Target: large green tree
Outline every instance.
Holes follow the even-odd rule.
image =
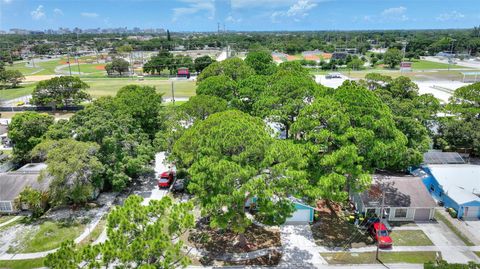
[[[259,95],[258,99],[253,105],[255,114],[279,123],[283,124],[287,138],[290,136],[290,127],[296,119],[301,109],[307,105],[312,100],[319,90],[319,86],[309,77],[300,75],[296,72],[290,71],[280,71],[280,72],[270,77],[270,85]]]
[[[211,64],[203,70],[201,74],[197,77],[197,81],[200,82],[205,79],[212,76],[224,75],[236,81],[248,78],[250,76],[255,74],[255,70],[249,66],[242,60],[238,58],[230,58],[220,62],[215,62]]]
[[[16,114],[9,125],[8,137],[13,142],[13,155],[16,160],[20,162],[24,162],[30,159],[30,152],[35,146],[41,142],[43,136],[54,122],[54,117],[44,113],[30,112],[25,112]]]
[[[473,84],[459,88],[455,91],[446,108],[449,111],[451,115],[440,120],[440,127],[436,139],[437,145],[442,148],[448,150],[465,150],[470,151],[475,155],[480,155],[480,83],[475,83]]]
[[[32,94],[32,102],[37,105],[44,105],[42,106],[50,105],[54,108],[61,106],[77,105],[85,101],[90,99],[90,95],[85,90],[90,87],[78,77],[69,76],[53,77],[52,79],[41,81],[37,84]]]
[[[395,66],[399,65],[403,58],[402,52],[399,49],[395,48],[390,48],[385,52],[384,57],[384,63],[388,65],[391,69],[395,68]]]
[[[42,174],[40,180],[46,180],[47,177],[52,177],[52,181],[50,185],[49,194],[54,204],[66,204],[70,203],[77,204],[82,204],[89,200],[94,198],[94,193],[99,191],[102,187],[103,181],[99,176],[103,168],[101,163],[96,156],[99,147],[96,143],[76,141],[72,139],[64,139],[60,140],[47,140],[37,145],[32,151],[31,155],[38,159],[44,160],[47,164],[46,173]]]
[[[106,64],[105,67],[106,72],[107,70],[108,75],[114,75],[112,74],[117,73],[121,76],[125,73],[129,71],[129,62],[121,58],[114,58],[111,63]]]
[[[280,141],[274,142],[267,132],[266,127],[262,120],[248,115],[239,111],[231,110],[210,115],[206,120],[196,122],[191,128],[187,129],[180,139],[174,144],[173,153],[179,167],[188,168],[191,178],[188,189],[196,195],[202,208],[203,214],[209,217],[211,227],[227,228],[239,233],[239,243],[245,244],[244,230],[252,223],[245,211],[245,203],[254,197],[258,212],[254,217],[267,224],[281,224],[293,211],[293,207],[288,197],[299,193],[302,187],[306,183],[304,169],[307,162],[303,148],[290,141]]]
[[[194,224],[193,207],[191,203],[175,203],[168,195],[160,200],[151,200],[147,206],[141,205],[143,198],[139,196],[133,195],[127,198],[122,206],[115,207],[109,215],[107,221],[107,231],[108,239],[103,243],[91,246],[81,247],[70,241],[65,242],[56,252],[48,255],[44,264],[49,268],[58,269],[97,268],[108,268],[112,266],[126,268],[160,268],[165,269],[182,268],[190,265],[190,260],[187,255],[188,249],[180,238],[189,229],[193,228]]]
[[[212,63],[215,62],[209,55],[205,55],[195,59],[194,62],[195,71],[200,72],[201,72]]]
[[[4,71],[0,71],[0,81],[5,87],[9,87],[14,88],[18,86],[22,80],[26,79],[25,78],[21,72],[17,70],[2,70]]]
[[[252,51],[247,54],[247,56],[245,60],[246,64],[253,68],[256,72],[257,74],[262,75],[270,75],[276,72],[276,65],[273,61],[273,57],[272,57],[270,52],[268,51]]]

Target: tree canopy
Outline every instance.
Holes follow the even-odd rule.
[[[13,155],[16,160],[20,162],[25,162],[30,160],[30,151],[38,144],[42,141],[42,137],[47,131],[49,127],[54,124],[54,117],[47,114],[27,111],[27,112],[15,114],[9,125],[9,129],[8,136],[13,144]]]
[[[91,246],[80,247],[71,241],[66,242],[55,252],[48,255],[45,261],[47,267],[55,269],[75,269],[84,267],[93,268],[107,268],[111,265],[128,268],[158,268],[169,269],[185,267],[191,263],[186,253],[188,252],[183,241],[179,239],[186,231],[194,226],[194,217],[191,212],[193,208],[192,203],[175,203],[168,195],[160,200],[152,200],[145,207],[141,204],[143,198],[136,195],[131,195],[125,201],[124,205],[115,207],[107,217],[107,231],[108,239],[103,243]]]
[[[32,102],[37,105],[50,105],[55,108],[62,106],[77,105],[86,100],[90,100],[90,95],[85,90],[90,87],[78,77],[68,76],[62,76],[60,77],[55,77],[48,80],[40,81],[35,88],[32,94]]]
[[[47,165],[46,173],[42,174],[40,180],[46,180],[47,177],[53,177],[52,181],[50,185],[49,193],[51,200],[54,204],[82,204],[95,197],[94,193],[99,191],[102,187],[103,181],[99,177],[103,168],[101,163],[96,156],[99,147],[96,143],[90,142],[82,142],[71,139],[63,139],[59,140],[47,140],[37,145],[32,151],[32,155],[39,159],[44,159]]]

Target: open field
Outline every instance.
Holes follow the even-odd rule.
[[[33,268],[40,268],[44,267],[44,262],[45,258],[36,258],[38,259],[18,260],[0,260],[0,268],[18,269]]]
[[[442,69],[454,68],[456,69],[461,68],[470,69],[467,67],[465,67],[453,64],[449,65],[449,64],[435,62],[424,60],[413,60],[412,63],[412,69],[417,70],[437,69]]]
[[[35,87],[35,84],[31,84],[27,85],[23,85],[19,87],[10,89],[0,89],[0,100],[9,100],[17,98],[28,95],[30,95]]]
[[[379,254],[379,260],[383,263],[417,263],[422,264],[427,262],[436,260],[437,252],[428,251],[422,252],[399,252],[381,251]],[[327,261],[330,264],[364,264],[379,263],[375,257],[375,252],[356,253],[346,252],[342,252],[338,253],[320,253]]]
[[[433,244],[430,239],[426,236],[424,232],[420,230],[395,230],[390,233],[390,234],[395,246],[432,246]]]
[[[48,221],[46,221],[39,225],[39,229],[34,232],[25,234],[22,238],[19,238],[20,242],[19,245],[14,248],[9,249],[7,252],[12,253],[24,253],[37,252],[49,250],[59,247],[62,242],[66,240],[73,240],[82,233],[85,228],[85,225],[73,223],[74,224],[66,224]]]
[[[171,89],[172,85],[172,81],[164,80],[165,79],[157,80],[138,80],[126,79],[107,78],[103,79],[85,79],[84,81],[91,86],[87,91],[89,93],[95,98],[106,96],[114,96],[118,91],[118,90],[124,86],[132,84],[150,86],[156,87],[158,93],[163,93],[165,97],[172,97],[172,91]],[[195,95],[196,85],[194,81],[173,81],[174,89],[175,93],[175,97],[190,97]]]

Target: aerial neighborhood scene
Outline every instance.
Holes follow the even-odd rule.
[[[0,268],[20,269],[39,268],[69,269],[86,268],[191,268],[309,268],[480,269],[480,3],[476,0],[137,0],[0,0]]]

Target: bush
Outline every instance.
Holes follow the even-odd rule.
[[[457,218],[457,212],[456,210],[452,208],[448,208],[447,211],[450,215],[452,218]]]

